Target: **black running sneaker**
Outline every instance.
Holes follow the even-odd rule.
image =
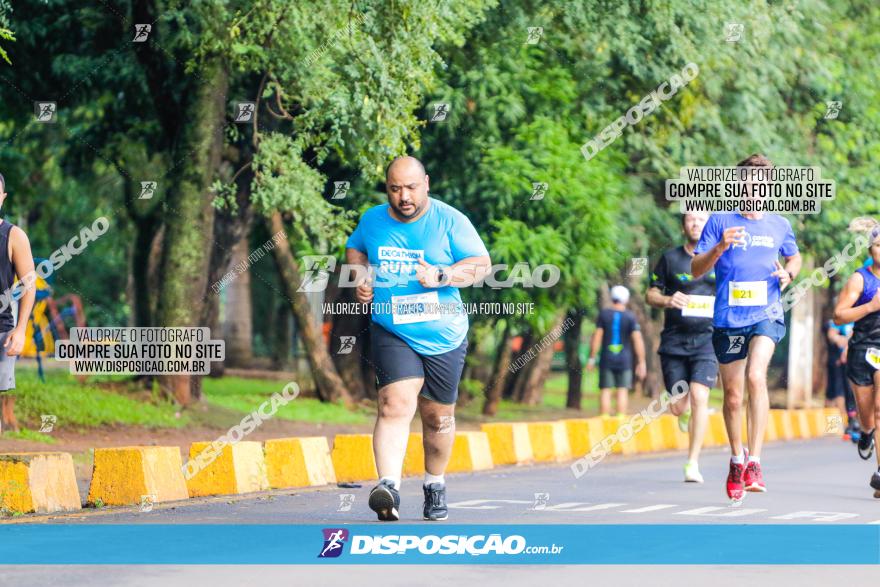
[[[448,513],[446,502],[446,489],[445,484],[437,483],[432,483],[426,486],[422,485],[425,497],[423,516],[425,520],[438,521],[447,519]]]
[[[370,508],[376,512],[380,521],[399,521],[400,494],[394,487],[393,482],[387,480],[383,480],[371,490],[368,502]]]
[[[873,454],[874,448],[874,430],[862,432],[860,437],[857,446],[859,456],[864,460],[870,459]]]
[[[880,498],[880,468],[878,471],[873,474],[871,479],[869,485],[875,490],[874,495],[875,498]]]

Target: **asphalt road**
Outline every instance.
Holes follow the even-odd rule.
[[[722,449],[706,449],[701,464],[706,483],[701,485],[682,483],[682,453],[609,458],[577,480],[567,464],[504,468],[484,473],[448,475],[450,523],[469,524],[880,524],[880,500],[875,500],[867,483],[874,465],[858,459],[854,446],[833,438],[813,440],[769,444],[762,459],[768,494],[749,494],[741,507],[730,507],[724,492],[728,454]],[[749,583],[762,584],[771,577],[775,587],[783,585],[827,584],[836,580],[875,580],[877,569],[869,567],[655,566],[622,567],[616,566],[406,566],[402,567],[366,566],[338,568],[265,566],[226,567],[145,565],[101,567],[59,566],[0,567],[0,585],[222,585],[259,584],[382,585],[387,587],[425,582],[426,578],[485,586],[533,584],[536,579],[551,578],[556,584],[582,584],[588,580],[628,584],[677,585],[709,580],[716,586]],[[320,524],[329,526],[377,523],[366,505],[371,482],[361,487],[274,491],[255,495],[222,497],[158,505],[146,513],[136,508],[112,508],[69,515],[18,520],[56,524],[185,524]],[[402,521],[422,524],[420,479],[410,478],[402,482]],[[651,545],[620,545],[624,548],[643,548]]]
[[[682,453],[631,457],[611,456],[577,480],[567,464],[499,468],[490,472],[447,475],[449,523],[552,524],[716,524],[831,523],[880,524],[880,504],[867,484],[875,464],[858,459],[854,445],[834,438],[768,444],[762,459],[767,494],[749,493],[741,507],[731,507],[724,491],[728,458],[726,449],[706,449],[700,462],[705,484],[682,482]],[[378,523],[366,504],[372,481],[355,488],[334,487],[303,490],[282,490],[244,496],[231,496],[155,505],[152,511],[143,512],[136,508],[118,508],[45,518],[48,523],[67,523],[320,524]],[[404,478],[401,490],[401,513],[403,522],[421,523],[422,494],[420,478]]]

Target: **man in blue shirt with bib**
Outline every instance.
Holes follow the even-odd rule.
[[[715,267],[716,293],[713,323],[713,346],[718,359],[724,393],[723,413],[732,454],[727,485],[728,497],[736,503],[743,498],[743,491],[766,492],[761,469],[760,458],[769,410],[767,383],[767,368],[776,345],[785,335],[785,324],[782,316],[771,318],[774,314],[767,310],[779,302],[781,292],[794,278],[800,269],[801,259],[790,224],[785,218],[760,211],[728,214],[713,214],[704,227],[692,263],[692,274],[697,278]],[[744,455],[741,435],[742,425],[742,404],[746,382],[749,389],[749,410],[748,453]],[[737,167],[773,167],[765,156],[756,154],[739,163]],[[786,263],[784,267],[779,261],[780,254]]]
[[[362,275],[355,296],[360,303],[372,303],[371,342],[371,362],[378,380],[378,414],[373,437],[373,446],[380,483],[370,492],[369,505],[383,522],[399,520],[400,479],[413,416],[418,408],[422,422],[425,465],[423,518],[427,520],[447,519],[444,471],[450,457],[455,434],[454,410],[467,349],[468,318],[461,306],[460,288],[469,286],[484,278],[490,266],[489,253],[469,219],[457,209],[428,196],[429,178],[421,162],[412,157],[400,157],[391,162],[386,173],[387,203],[367,209],[346,245],[347,263],[371,268],[370,274]]]

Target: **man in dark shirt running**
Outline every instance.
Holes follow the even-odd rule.
[[[665,387],[671,395],[679,381],[687,382],[688,402],[682,398],[670,404],[670,411],[679,418],[680,427],[689,433],[688,459],[684,468],[685,481],[703,483],[703,478],[699,471],[698,461],[707,426],[709,389],[716,383],[718,368],[712,344],[712,315],[715,299],[715,276],[713,271],[700,278],[694,278],[690,271],[693,253],[709,214],[687,213],[682,216],[682,230],[687,240],[685,244],[663,253],[654,269],[646,299],[651,306],[664,309],[664,324],[659,351]]]
[[[633,355],[635,355],[635,373],[637,378],[643,380],[646,374],[644,343],[638,322],[633,314],[625,308],[631,294],[628,289],[621,285],[615,285],[610,292],[612,307],[601,310],[596,321],[597,327],[591,342],[591,354],[587,368],[592,371],[596,362],[596,355],[601,351],[599,363],[600,413],[604,416],[610,416],[611,400],[611,390],[616,389],[618,418],[626,414],[628,401],[628,392],[633,388]]]

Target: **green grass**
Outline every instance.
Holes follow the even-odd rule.
[[[81,427],[95,427],[105,425],[134,425],[150,427],[181,428],[190,422],[184,413],[179,419],[174,415],[177,410],[172,402],[158,399],[133,384],[118,383],[122,378],[89,378],[85,384],[80,384],[75,378],[65,371],[46,371],[46,383],[40,382],[35,368],[20,367],[16,369],[16,413],[22,424],[27,424],[38,429],[42,415],[49,414],[57,416],[56,428],[68,426]],[[116,380],[120,389],[112,391],[101,387],[98,383]]]
[[[22,428],[19,432],[6,431],[2,433],[2,438],[7,439],[23,440],[39,442],[50,444],[54,444],[58,441],[50,436],[30,429]]]
[[[275,393],[281,391],[287,383],[280,381],[247,379],[232,377],[218,378],[206,378],[203,383],[203,394],[206,401],[211,405],[246,414],[256,410]],[[273,417],[285,420],[315,423],[350,424],[368,424],[375,416],[375,411],[360,407],[351,412],[340,404],[325,403],[315,398],[299,397],[279,408]]]

